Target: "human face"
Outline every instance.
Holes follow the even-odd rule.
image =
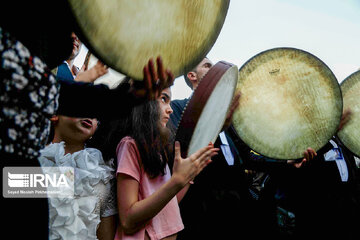
[[[75,141],[84,142],[92,137],[96,130],[98,125],[98,121],[96,119],[84,118],[75,118],[64,116],[58,116],[58,120],[55,126],[55,134],[59,137],[61,141]]]
[[[204,58],[197,66],[195,70],[196,76],[197,74],[197,79],[198,81],[201,80],[213,65],[213,64],[208,58]]]
[[[187,74],[187,76],[190,81],[192,85],[192,89],[195,89],[198,85],[200,81],[205,75],[213,65],[213,64],[208,58],[204,58],[196,67],[195,69]]]
[[[160,108],[160,122],[161,126],[166,127],[167,122],[168,123],[170,116],[170,115],[173,111],[170,105],[171,99],[171,92],[170,88],[167,88],[162,91],[160,96],[157,100],[159,104]]]
[[[71,53],[70,59],[73,59],[79,54],[80,50],[82,44],[78,37],[77,37],[75,33],[72,33],[71,35],[73,46],[72,55]]]

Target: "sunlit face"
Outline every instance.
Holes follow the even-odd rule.
[[[58,116],[58,120],[56,124],[55,125],[55,134],[56,134],[64,141],[71,140],[80,141],[84,142],[90,138],[92,137],[96,130],[98,125],[98,121],[94,118],[95,119],[85,118],[75,118],[64,116]]]
[[[77,37],[75,33],[72,33],[71,35],[73,46],[72,55],[71,53],[70,59],[73,59],[79,54],[80,50],[82,44],[78,37]]]
[[[166,127],[166,125],[168,122],[170,118],[170,115],[173,111],[170,105],[171,99],[171,92],[170,88],[167,88],[162,91],[160,96],[157,100],[159,104],[160,108],[160,120],[161,126]]]

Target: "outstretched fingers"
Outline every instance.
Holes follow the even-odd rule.
[[[151,95],[152,83],[151,76],[148,65],[145,65],[143,69],[144,81],[144,90],[145,94],[143,95],[147,95],[148,99],[151,99],[152,96]]]
[[[175,141],[175,148],[174,146],[175,152],[175,159],[180,159],[181,157],[181,150],[180,143],[179,141]]]
[[[166,74],[164,70],[162,59],[159,55],[156,60],[157,66],[157,74],[159,78],[159,87],[160,89],[164,89],[166,85],[167,77],[166,79]]]
[[[167,69],[165,71],[164,68],[162,59],[159,55],[156,60],[157,64],[157,72],[159,79],[159,86],[160,90],[167,88],[173,85],[174,80],[174,76],[171,71]]]
[[[212,148],[214,147],[209,148],[211,146],[207,146],[207,147],[208,149],[199,156],[196,160],[198,163],[201,170],[211,162],[211,158],[216,155],[218,154],[219,148]]]
[[[147,64],[148,65],[145,65],[143,69],[144,81],[144,89],[146,90],[147,94],[146,94],[148,99],[151,100],[153,100],[157,98],[160,91],[159,92],[158,76],[156,71],[155,70],[154,62],[152,58],[150,58]]]
[[[203,170],[206,166],[212,162],[211,158],[219,153],[216,152],[214,152],[212,153],[201,160],[198,161],[202,161],[199,164],[199,172]]]
[[[189,158],[191,161],[195,161],[204,153],[210,149],[214,147],[212,143],[209,143],[208,145],[196,151],[196,152],[189,156]]]
[[[154,100],[158,98],[162,90],[169,87],[173,84],[174,80],[174,76],[171,71],[167,69],[165,71],[163,64],[162,59],[159,55],[156,59],[156,62],[157,68],[155,67],[155,63],[153,59],[151,57],[148,62],[144,67],[143,69],[144,81],[144,89],[146,92],[145,96],[149,100]]]

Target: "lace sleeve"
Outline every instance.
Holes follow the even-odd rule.
[[[101,217],[108,217],[114,215],[116,215],[118,212],[117,206],[116,189],[116,178],[112,178],[106,185],[106,193],[103,199],[101,200],[103,201],[101,205],[100,214]]]

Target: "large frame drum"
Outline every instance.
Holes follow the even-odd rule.
[[[229,5],[229,0],[178,0],[174,1],[154,0],[88,0],[84,1],[74,0],[68,0],[78,26],[78,34],[80,38],[95,56],[108,66],[119,72],[136,80],[143,80],[143,68],[150,58],[162,57],[164,65],[172,71],[176,78],[188,71],[204,58],[215,42],[223,25]]]
[[[94,84],[103,84],[107,85],[111,89],[115,88],[124,81],[126,77],[122,74],[111,68],[108,68],[108,73],[105,74],[94,81]],[[84,65],[89,69],[95,66],[99,60],[99,59],[94,56],[89,50],[85,58]]]
[[[349,109],[351,112],[350,119],[344,126],[337,134],[343,144],[352,152],[360,158],[360,70],[347,77],[341,84],[341,88],[343,97],[344,106],[344,110]]]
[[[222,129],[235,92],[238,76],[238,67],[232,64],[222,61],[220,61],[213,66],[201,80],[184,110],[178,126],[175,139],[180,142],[181,146],[182,156],[185,157],[195,152],[199,149],[206,146],[211,142],[214,143],[221,130]]]
[[[249,60],[239,69],[239,80],[237,88],[241,93],[239,108],[234,112],[233,124],[240,138],[253,150],[267,157],[281,160],[296,159],[302,158],[305,150],[310,147],[316,151],[325,145],[336,132],[339,125],[342,113],[342,99],[340,87],[336,78],[330,69],[317,57],[303,50],[292,48],[275,48],[260,53]]]

